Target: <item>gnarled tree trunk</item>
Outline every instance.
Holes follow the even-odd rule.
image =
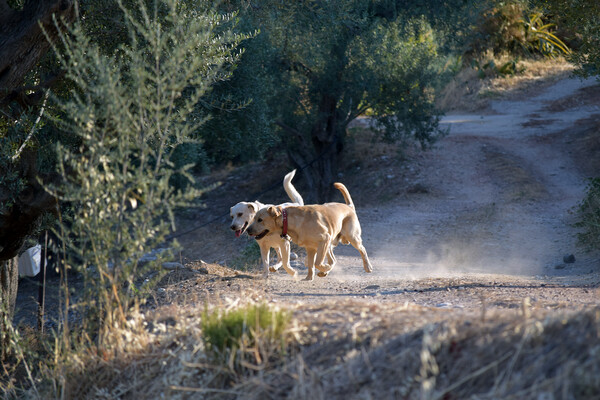
[[[319,114],[321,118],[312,126],[310,134],[310,143],[307,139],[307,136],[279,121],[278,125],[295,137],[294,146],[288,149],[288,155],[297,168],[302,168],[302,173],[307,182],[309,190],[305,200],[310,203],[322,203],[333,200],[333,184],[337,176],[338,164],[338,157],[343,148],[346,126],[338,114],[337,105],[337,100],[331,96],[324,95],[319,106]]]
[[[12,120],[19,119],[20,113],[37,104],[42,96],[42,91],[47,85],[32,87],[23,86],[25,76],[31,71],[51,47],[44,33],[44,29],[50,38],[56,38],[58,34],[53,18],[71,20],[74,16],[73,0],[25,0],[21,10],[12,9],[6,0],[0,0],[0,108],[3,112],[0,116],[10,115]],[[12,167],[26,183],[24,190],[18,194],[11,207],[0,211],[0,313],[4,313],[0,318],[0,353],[5,349],[6,327],[2,325],[11,318],[14,311],[18,282],[18,263],[17,256],[25,240],[35,228],[41,215],[55,208],[55,201],[40,185],[37,180],[36,154],[25,151]],[[0,185],[0,203],[7,199],[14,197],[13,189]],[[15,102],[21,106],[11,109]],[[0,171],[1,176],[9,171]]]
[[[69,20],[74,16],[72,0],[25,0],[22,10],[13,10],[6,0],[0,0],[0,105],[5,105],[12,100],[29,105],[40,98],[40,93],[26,94],[22,87],[25,75],[36,65],[41,58],[50,48],[50,44],[44,35],[43,30],[52,38],[56,38],[58,33],[54,25],[53,16],[58,20],[62,18]]]
[[[8,345],[9,336],[5,324],[7,321],[9,324],[12,319],[14,312],[16,300],[18,284],[18,258],[16,257],[6,261],[0,261],[0,361],[4,358]]]

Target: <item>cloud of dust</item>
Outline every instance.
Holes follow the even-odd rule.
[[[440,215],[445,221],[440,221],[429,231],[406,232],[411,227],[398,223],[398,232],[391,232],[383,241],[371,240],[367,245],[367,250],[371,247],[371,260],[374,266],[374,275],[380,277],[390,277],[408,279],[419,279],[431,277],[454,277],[472,274],[493,274],[523,276],[533,276],[544,275],[556,271],[553,267],[562,262],[562,256],[574,247],[572,235],[565,231],[567,225],[554,218],[547,218],[529,215],[522,210],[512,209],[495,212],[493,217],[481,221]]]

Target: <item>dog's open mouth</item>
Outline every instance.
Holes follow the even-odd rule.
[[[259,234],[255,236],[255,239],[258,240],[262,239],[265,236],[269,233],[269,230],[268,229]]]
[[[238,230],[235,231],[235,234],[236,238],[239,238],[243,233],[246,229],[248,225],[248,222],[245,222],[242,228]]]

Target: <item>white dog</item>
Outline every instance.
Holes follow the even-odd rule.
[[[268,234],[255,236],[255,238],[260,248],[262,261],[264,268],[264,275],[268,276],[268,271],[275,272],[282,266],[291,276],[296,277],[298,273],[289,265],[290,253],[290,242],[282,237],[279,233],[266,233]],[[232,221],[230,228],[234,231],[236,237],[240,237],[253,222],[256,214],[260,209],[271,206],[270,204],[264,204],[257,201],[252,202],[241,202],[231,207],[230,214]],[[283,186],[292,203],[284,203],[279,205],[279,207],[299,206],[305,205],[303,199],[291,183],[296,171],[297,170],[293,170],[284,177]],[[269,268],[269,257],[271,248],[274,248],[278,257],[278,263]]]

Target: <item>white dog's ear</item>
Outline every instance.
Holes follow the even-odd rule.
[[[280,213],[278,208],[274,206],[270,206],[267,211],[268,211],[268,214],[273,217],[277,217],[281,214]]]
[[[249,203],[247,204],[248,208],[249,209],[253,212],[257,212],[257,210],[254,204],[253,203]]]

